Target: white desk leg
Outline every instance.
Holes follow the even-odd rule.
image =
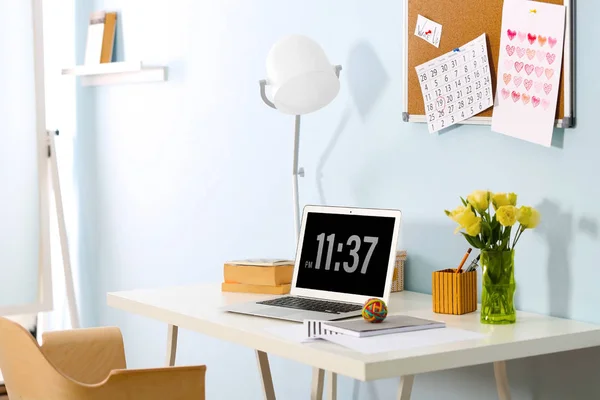
[[[175,365],[177,345],[178,331],[178,326],[172,325],[168,325],[167,345],[167,349],[166,362],[167,366],[173,366]]]
[[[330,371],[327,371],[327,380],[329,384],[328,389],[327,396],[327,400],[336,400],[337,398],[337,374]]]
[[[267,353],[262,351],[256,350],[256,354],[262,383],[264,396],[265,400],[276,400],[275,393]]]
[[[397,400],[410,400],[414,379],[414,375],[407,375],[400,378],[400,381],[398,391]]]
[[[505,361],[494,362],[494,372],[498,394],[499,400],[511,400],[511,397]]]
[[[311,391],[311,395],[310,400],[322,400],[323,398],[324,374],[324,370],[317,368],[313,368],[312,382]]]

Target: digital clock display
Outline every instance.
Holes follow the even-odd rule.
[[[395,219],[391,217],[338,214],[307,213],[305,229],[296,286],[300,288],[369,296],[383,296],[394,231]]]

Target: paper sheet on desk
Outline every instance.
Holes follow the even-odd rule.
[[[433,329],[361,338],[344,335],[331,336],[326,338],[326,340],[365,354],[373,354],[377,353],[411,349],[463,341],[479,339],[485,337],[485,335],[475,332],[452,328],[441,328],[439,329]]]
[[[358,338],[345,335],[336,335],[324,337],[320,339],[315,339],[307,338],[306,332],[303,325],[286,325],[271,328],[267,331],[277,336],[285,338],[292,341],[301,343],[310,342],[317,340],[325,340],[365,354],[373,354],[392,351],[405,350],[471,340],[477,340],[486,336],[480,333],[453,328],[445,328],[425,330],[362,338]]]

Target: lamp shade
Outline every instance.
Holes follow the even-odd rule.
[[[339,79],[336,75],[334,67],[329,61],[323,49],[311,39],[300,35],[291,35],[283,38],[273,45],[267,57],[267,80],[272,89],[271,93],[273,101],[278,110],[286,114],[301,115],[316,111],[330,103],[338,94],[340,87]]]

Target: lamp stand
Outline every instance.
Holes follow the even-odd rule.
[[[300,128],[301,123],[301,119],[300,115],[296,115],[295,118],[294,148],[293,163],[293,191],[294,213],[294,225],[296,238],[296,242],[298,241],[300,232],[300,210],[298,188],[298,177],[304,177],[304,168],[298,168],[299,150]]]
[[[298,190],[298,177],[304,177],[304,169],[298,167],[301,118],[301,115],[296,115],[295,118],[294,141],[293,166],[292,172],[293,186],[292,184],[293,192],[294,220],[294,226],[296,239],[296,243],[298,242],[300,231],[300,210]],[[260,87],[260,91],[263,102],[273,109],[276,109],[275,104],[268,99],[266,92],[267,80],[259,80]],[[336,75],[338,78],[342,69],[342,65],[335,65],[334,67]]]

